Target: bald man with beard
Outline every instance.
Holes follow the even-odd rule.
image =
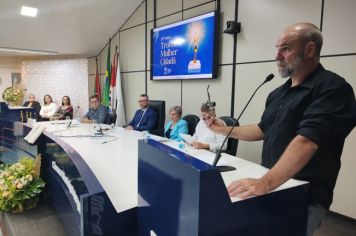
[[[321,32],[316,26],[310,23],[302,22],[288,27],[282,32],[276,44],[277,53],[276,58],[280,77],[288,79],[285,83],[270,93],[267,99],[265,109],[259,124],[247,125],[234,128],[231,136],[240,140],[253,141],[263,140],[262,165],[270,169],[265,175],[258,179],[242,179],[234,181],[228,186],[229,195],[244,198],[263,195],[275,189],[291,178],[308,181],[310,185],[308,193],[309,206],[308,211],[307,235],[312,235],[319,226],[322,218],[332,203],[334,189],[341,164],[340,159],[345,139],[355,126],[356,120],[356,108],[354,90],[342,77],[324,68],[320,63],[320,52],[322,47],[323,39]],[[223,126],[217,119],[212,119],[206,122],[212,131],[226,135],[231,127]]]

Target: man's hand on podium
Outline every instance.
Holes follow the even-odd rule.
[[[262,179],[256,179],[246,178],[248,179],[243,179],[234,181],[227,187],[230,197],[238,197],[242,199],[244,199],[253,196],[258,196],[263,195],[269,192],[270,191],[269,184],[261,178]]]

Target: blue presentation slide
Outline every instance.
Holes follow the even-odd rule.
[[[154,80],[165,79],[179,79],[212,78],[213,74],[214,48],[214,12],[189,19],[184,21],[154,29],[153,33],[152,62],[152,71]]]

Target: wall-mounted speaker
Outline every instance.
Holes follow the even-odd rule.
[[[236,34],[240,32],[241,28],[241,22],[231,21],[227,21],[226,24],[226,30],[225,28],[224,33],[231,34]]]

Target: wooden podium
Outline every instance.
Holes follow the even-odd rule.
[[[139,235],[168,235],[172,236],[185,235],[267,235],[305,235],[307,219],[307,184],[297,186],[270,193],[266,195],[235,202],[231,202],[221,175],[218,169],[180,151],[150,139],[143,141],[139,141],[138,166],[138,190],[139,194],[138,207],[138,228]]]

